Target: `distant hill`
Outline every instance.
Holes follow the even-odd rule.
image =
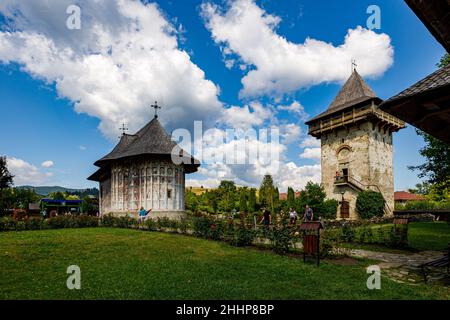
[[[25,185],[23,186],[18,186],[18,188],[35,190],[33,191],[37,193],[38,194],[44,196],[48,195],[50,193],[55,192],[59,192],[74,193],[79,194],[83,193],[88,190],[92,191],[92,193],[97,193],[93,195],[98,194],[98,190],[96,188],[88,189],[74,189],[58,186],[35,186]]]

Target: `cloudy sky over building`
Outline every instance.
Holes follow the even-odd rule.
[[[386,99],[433,71],[444,51],[403,1],[386,0],[376,2],[381,10],[381,29],[368,30],[367,24],[369,1],[298,1],[294,0],[179,1],[142,2],[129,0],[79,1],[52,0],[35,2],[11,0],[3,0],[0,5],[0,107],[4,137],[0,142],[0,153],[6,155],[17,185],[61,185],[69,187],[86,187],[95,185],[85,179],[95,170],[93,162],[112,148],[117,142],[123,122],[132,134],[154,117],[149,107],[156,99],[161,106],[160,119],[169,133],[178,128],[192,130],[194,121],[202,121],[203,130],[212,129],[220,135],[228,128],[249,129],[278,128],[280,135],[279,157],[273,174],[282,191],[289,186],[300,188],[309,180],[320,181],[320,143],[307,135],[306,120],[324,110],[331,102],[342,84],[350,75],[352,58],[356,60],[357,69],[381,99]],[[269,168],[260,163],[244,166],[219,163],[203,164],[198,173],[188,176],[188,185],[214,186],[221,179],[232,179],[243,185],[259,185],[262,176]],[[400,190],[414,185],[419,180],[406,166],[421,163],[418,151],[423,142],[409,126],[395,135],[394,144],[395,186]],[[68,30],[66,8],[75,2],[81,9],[81,29]],[[240,143],[239,139],[210,147],[225,153]],[[257,143],[264,147],[265,141]]]

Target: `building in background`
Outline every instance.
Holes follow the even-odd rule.
[[[364,190],[370,190],[381,192],[386,201],[385,214],[392,214],[394,207],[393,145],[392,134],[405,127],[404,122],[382,111],[378,107],[382,101],[365,82],[354,68],[351,75],[328,108],[317,116],[306,122],[309,127],[309,134],[321,140],[321,166],[322,184],[328,197],[339,201],[337,217],[344,219],[357,219],[358,215],[356,211],[356,199],[359,193]]]

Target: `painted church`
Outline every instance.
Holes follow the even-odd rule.
[[[200,165],[199,161],[178,147],[161,125],[155,111],[155,117],[135,134],[129,134],[123,133],[118,143],[111,152],[94,163],[99,169],[87,179],[99,182],[99,196],[100,214],[107,214],[122,215],[131,213],[135,215],[141,207],[147,210],[152,209],[152,216],[166,216],[174,218],[181,216],[184,212],[185,174],[196,172]],[[182,161],[172,161],[172,153],[176,150]]]

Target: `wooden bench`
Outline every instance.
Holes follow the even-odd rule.
[[[447,253],[442,257],[428,262],[421,265],[420,266],[422,273],[423,274],[425,283],[427,282],[427,268],[441,268],[446,267],[447,269],[447,273],[449,273],[450,265],[449,257],[450,255],[450,243],[447,250]]]

